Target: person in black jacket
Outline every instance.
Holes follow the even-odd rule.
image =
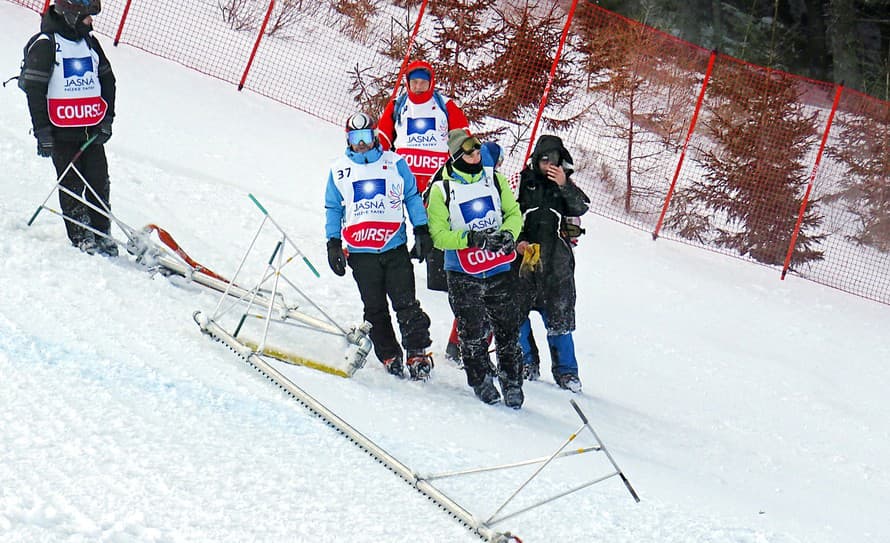
[[[40,33],[34,37],[26,53],[24,68],[19,84],[26,94],[39,157],[52,157],[57,176],[61,176],[82,145],[94,135],[94,140],[73,164],[93,189],[87,188],[72,167],[61,181],[61,186],[94,205],[99,210],[93,209],[61,189],[59,196],[68,236],[73,245],[90,254],[97,252],[106,256],[118,256],[117,243],[109,236],[110,216],[102,211],[109,205],[110,184],[104,145],[111,136],[115,109],[116,81],[110,65],[98,41],[92,34],[92,16],[101,12],[100,0],[57,0],[42,17]]]
[[[575,311],[576,293],[574,279],[575,262],[572,247],[566,235],[566,217],[580,217],[588,210],[589,198],[570,180],[573,169],[572,158],[559,137],[544,134],[537,142],[529,163],[520,173],[520,182],[517,200],[524,217],[523,227],[517,242],[517,252],[523,255],[523,263],[528,264],[533,252],[539,255],[538,266],[519,265],[520,285],[519,289],[522,314],[527,316],[531,309],[538,310],[544,321],[551,358],[551,369],[555,382],[562,388],[578,392],[581,388],[572,334],[575,328]],[[535,380],[539,375],[539,361],[530,341],[530,325],[527,318],[521,328],[520,338],[527,380]]]

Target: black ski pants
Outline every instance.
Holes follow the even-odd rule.
[[[422,351],[431,345],[429,329],[431,321],[416,298],[414,270],[405,244],[379,254],[369,253],[349,253],[348,262],[359,290],[364,307],[364,319],[372,325],[370,336],[378,359],[382,360],[402,355],[392,324],[387,299],[388,298],[396,315],[402,339],[402,346],[408,351]]]
[[[74,165],[93,190],[86,187],[83,181],[72,167],[61,181],[61,186],[81,197],[103,211],[107,205],[110,210],[110,183],[104,146],[92,144],[85,149]],[[91,208],[60,189],[59,196],[61,210],[65,216],[88,225],[102,233],[108,234],[110,229],[110,220],[107,215]],[[82,143],[66,141],[56,141],[52,153],[52,160],[57,173],[57,178],[62,175]],[[67,220],[65,224],[68,237],[75,246],[83,239],[92,237],[93,233]]]
[[[522,386],[522,357],[518,342],[519,336],[520,314],[516,290],[516,282],[514,274],[506,272],[485,278],[479,278],[456,271],[447,271],[449,302],[457,320],[461,354],[469,386],[474,387],[481,384],[486,374],[496,374],[488,355],[488,334],[493,331],[498,364],[497,375],[503,381]]]

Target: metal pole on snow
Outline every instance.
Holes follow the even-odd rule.
[[[635,501],[639,503],[640,499],[621,469],[618,466],[597,434],[589,423],[587,418],[580,408],[574,400],[569,400],[572,406],[587,428],[591,433],[601,449],[615,469],[629,492]]]
[[[265,209],[252,194],[248,194],[249,197],[265,216],[282,234],[285,240],[287,240],[296,251],[315,276],[320,278],[320,275],[317,270],[308,258],[290,238],[271,216],[268,213]]]
[[[55,191],[60,185],[62,180],[67,174],[70,169],[74,167],[74,163],[78,160],[87,147],[96,139],[97,135],[94,135],[85,142],[77,151],[61,174],[57,179],[56,183],[40,206],[36,210],[27,223],[27,226],[31,226],[36,219],[41,210],[45,208],[46,203]]]

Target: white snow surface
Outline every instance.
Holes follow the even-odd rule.
[[[544,355],[543,381],[525,384],[526,402],[520,411],[480,403],[466,385],[464,375],[441,356],[452,318],[444,294],[425,290],[425,267],[416,265],[419,298],[432,319],[436,367],[429,383],[397,381],[374,358],[350,380],[291,366],[288,374],[300,386],[416,472],[431,473],[516,462],[553,453],[580,426],[568,400],[574,397],[643,500],[637,505],[616,477],[494,526],[531,542],[890,542],[890,399],[890,308],[768,269],[667,241],[653,242],[649,235],[589,214],[577,253],[578,329],[575,338],[584,390],[577,396],[556,388]],[[149,275],[128,258],[89,257],[68,244],[60,218],[44,211],[30,228],[26,221],[54,186],[51,160],[37,158],[24,96],[11,84],[0,99],[0,263],[0,542],[150,541],[444,542],[479,538],[317,418],[220,344],[203,337],[191,317],[194,310],[212,311],[218,296],[196,285]],[[114,214],[133,227],[155,222],[169,231],[194,258],[223,274],[233,271],[262,218],[246,194],[254,193],[321,271],[320,280],[304,274],[314,299],[347,324],[361,320],[361,304],[353,279],[334,277],[325,264],[323,194],[328,165],[344,148],[342,129],[129,47],[114,48],[104,39],[118,82],[117,118],[108,148]],[[481,518],[488,518],[535,467],[441,480],[440,488]],[[515,510],[611,472],[602,452],[557,460],[507,508]],[[0,2],[0,64],[7,74],[17,69],[23,44],[38,26],[33,11]],[[593,445],[588,432],[581,432],[571,448]],[[535,320],[539,344],[545,336]]]

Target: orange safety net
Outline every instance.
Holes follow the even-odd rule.
[[[328,3],[293,0],[225,0],[202,2],[107,1],[94,23],[98,32],[227,82],[243,87],[339,125],[357,108],[378,116],[393,92],[405,57],[428,60],[436,71],[437,89],[460,102],[474,133],[502,144],[507,155],[500,171],[515,179],[530,149],[533,131],[561,136],[575,159],[575,181],[592,199],[591,212],[664,237],[775,268],[778,276],[786,272],[874,300],[890,304],[890,104],[860,93],[748,63],[704,49],[605,10],[590,1],[509,4],[493,0],[395,0],[389,3],[360,0],[339,0]],[[8,0],[42,13],[46,0]],[[425,7],[409,52],[407,48],[421,6]]]

